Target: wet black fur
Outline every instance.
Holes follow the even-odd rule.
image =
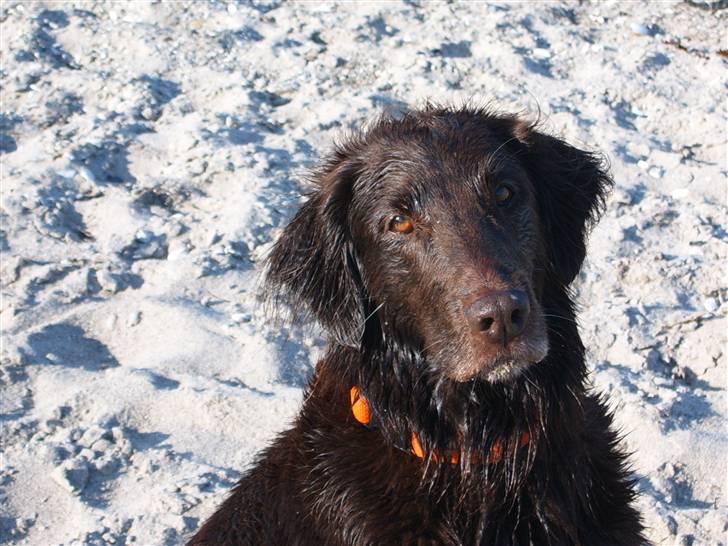
[[[515,117],[469,108],[455,110],[434,108],[409,113],[402,119],[382,118],[365,132],[345,142],[315,174],[316,189],[285,230],[271,254],[267,281],[274,292],[286,295],[297,309],[310,312],[330,334],[330,345],[307,390],[304,405],[294,424],[267,449],[223,504],[190,541],[192,545],[550,545],[645,545],[640,518],[633,505],[634,488],[605,404],[587,389],[584,356],[568,286],[578,273],[585,255],[585,235],[601,208],[611,182],[599,158],[540,132]],[[428,156],[449,153],[448,140],[470,138],[478,150],[480,131],[501,144],[480,150],[480,154],[507,154],[519,162],[533,184],[539,230],[533,257],[538,266],[538,291],[547,325],[550,350],[546,359],[511,381],[494,384],[480,380],[461,383],[449,380],[429,362],[414,323],[392,318],[370,290],[373,272],[362,267],[355,204],[379,199],[367,183],[377,156],[405,147],[415,134],[422,139],[421,156],[402,159],[427,164]],[[424,462],[401,449],[415,430],[428,452],[459,447],[464,455],[458,465]],[[373,406],[377,427],[364,427],[351,417],[348,389],[358,384]],[[498,441],[504,442],[506,456],[498,463],[471,462],[470,454],[481,454]],[[531,435],[527,447],[517,445],[523,430]],[[416,277],[404,290],[417,292],[421,284]],[[388,255],[380,255],[377,264],[386,271]],[[460,160],[477,162],[475,155]]]

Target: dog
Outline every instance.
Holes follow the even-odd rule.
[[[475,107],[448,108],[430,105],[397,117],[385,116],[341,144],[314,174],[315,189],[276,242],[269,257],[267,283],[277,298],[285,297],[296,311],[312,315],[330,335],[330,344],[307,389],[302,410],[291,427],[264,452],[227,499],[188,543],[195,546],[284,545],[564,545],[605,546],[646,544],[640,516],[634,505],[635,485],[603,400],[587,388],[585,358],[569,288],[585,259],[585,236],[599,216],[612,181],[600,155],[578,149],[515,116]]]

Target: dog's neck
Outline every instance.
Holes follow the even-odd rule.
[[[423,460],[429,459],[437,463],[459,465],[462,459],[463,452],[458,445],[444,453],[436,450],[429,453],[426,452],[416,432],[412,431],[408,446],[394,445],[401,450]],[[377,427],[377,421],[374,417],[370,403],[357,386],[353,386],[350,390],[351,414],[357,422],[369,429]],[[487,449],[480,452],[471,454],[470,463],[474,465],[479,463],[494,464],[501,462],[506,454],[504,448],[505,439],[500,438]],[[528,445],[530,438],[530,433],[524,430],[520,436],[519,447],[523,448]]]
[[[424,452],[447,453],[459,448],[466,458],[472,459],[495,445],[502,445],[507,453],[520,453],[523,432],[529,435],[529,458],[547,434],[553,422],[559,422],[556,414],[566,414],[568,422],[578,422],[580,418],[585,374],[583,351],[566,291],[560,290],[548,299],[557,298],[554,308],[569,309],[568,316],[550,316],[548,301],[544,304],[551,346],[547,358],[533,365],[511,383],[491,384],[483,380],[459,383],[435,376],[422,353],[416,349],[397,343],[394,337],[378,336],[376,331],[364,334],[370,336],[360,349],[333,344],[326,359],[331,362],[337,382],[346,380],[344,397],[348,399],[350,386],[355,386],[365,395],[378,428],[387,443],[397,446],[410,446],[412,433],[416,434]]]

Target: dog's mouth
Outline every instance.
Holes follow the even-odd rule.
[[[527,347],[518,348],[521,350],[512,350],[504,351],[496,356],[488,355],[467,359],[470,362],[463,362],[459,365],[454,367],[449,375],[455,382],[465,382],[476,379],[481,379],[491,383],[499,383],[512,381],[520,375],[529,367],[537,364],[545,359],[548,353],[548,343],[545,339],[527,343]]]
[[[484,343],[476,336],[467,336],[463,343],[465,351],[462,359],[458,360],[454,365],[449,367],[449,377],[455,381],[462,382],[479,379],[492,383],[503,383],[513,381],[531,366],[536,365],[545,359],[549,350],[549,344],[543,317],[532,321],[527,330],[523,334],[506,345],[496,347]]]
[[[542,361],[548,353],[549,346],[545,319],[540,302],[529,283],[508,282],[495,288],[482,286],[461,299],[457,308],[449,318],[451,331],[456,331],[460,334],[451,339],[443,339],[440,331],[438,337],[442,342],[438,344],[440,349],[431,361],[439,362],[447,377],[457,382],[465,382],[478,379],[493,383],[511,381],[529,367]]]
[[[477,371],[474,378],[481,378],[490,383],[503,383],[512,381],[522,374],[527,368],[543,360],[547,356],[548,348],[529,357],[531,358],[499,358],[484,365],[481,370]]]

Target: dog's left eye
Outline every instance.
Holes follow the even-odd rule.
[[[513,196],[514,192],[510,186],[506,184],[499,184],[495,189],[494,194],[496,202],[500,205],[506,204]]]
[[[402,215],[395,215],[391,220],[389,224],[389,230],[398,233],[403,234],[407,234],[411,233],[414,229],[414,225],[412,221],[409,217]]]

